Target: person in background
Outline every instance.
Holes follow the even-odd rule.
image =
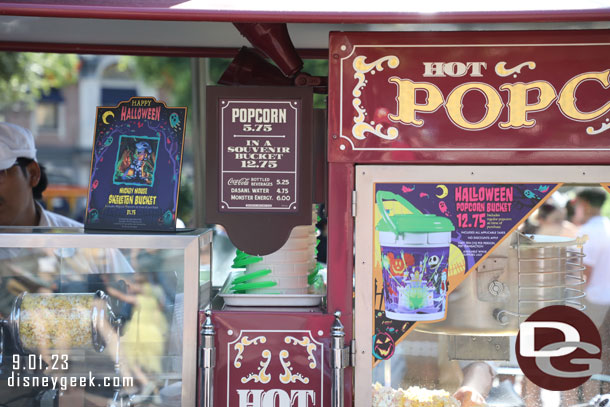
[[[81,223],[61,215],[45,210],[37,200],[41,199],[48,182],[44,167],[38,163],[36,156],[37,151],[32,133],[23,127],[8,122],[0,122],[0,226],[61,227],[84,227]],[[85,251],[86,272],[103,273],[133,272],[132,268],[118,251],[100,248]],[[3,249],[0,258],[17,257],[18,250]]]
[[[453,395],[461,403],[461,407],[468,407],[483,406],[486,404],[485,399],[491,390],[494,378],[496,374],[492,365],[486,362],[477,361],[469,364],[462,368],[463,376],[462,384]]]
[[[610,297],[608,293],[610,289],[610,219],[601,215],[601,209],[608,194],[600,188],[588,188],[578,193],[574,201],[574,221],[581,225],[579,231],[581,235],[587,235],[589,240],[583,245],[586,285],[586,298],[591,312],[590,316],[594,321],[599,326],[610,304]],[[600,308],[593,312],[593,308]]]
[[[537,227],[536,234],[545,235],[569,237],[575,238],[578,233],[578,228],[566,219],[565,210],[558,206],[553,201],[547,201],[538,208],[537,215],[538,229]]]
[[[568,200],[565,205],[566,216],[566,220],[574,224],[574,205],[573,201],[569,200]]]
[[[121,365],[123,372],[123,377],[134,377],[138,382],[140,386],[137,397],[131,401],[139,400],[143,401],[153,394],[158,391],[156,381],[151,377],[162,373],[162,361],[165,353],[168,331],[168,322],[164,313],[163,303],[165,299],[163,287],[150,281],[150,273],[134,273],[132,279],[127,283],[128,289],[126,293],[119,290],[109,289],[109,294],[134,307],[132,317],[124,323],[120,352],[124,356]],[[107,338],[109,346],[116,350],[116,340],[112,336]],[[137,391],[135,389],[129,389],[128,393]],[[159,398],[153,395],[153,399]]]
[[[10,123],[0,122],[0,226],[40,226],[63,227],[78,227],[82,224],[63,216],[45,210],[36,200],[42,198],[42,192],[46,189],[47,179],[44,167],[39,164],[36,159],[36,149],[32,133],[24,128]]]
[[[584,312],[591,318],[598,328],[602,343],[602,374],[609,374],[610,370],[610,310],[610,298],[607,294],[610,290],[610,220],[601,214],[601,209],[608,195],[602,188],[588,188],[580,191],[572,202],[572,206],[574,211],[573,220],[575,224],[579,225],[579,235],[589,237],[583,247],[585,269],[583,273],[586,281],[584,302],[585,308]],[[597,395],[610,392],[610,385],[602,381],[590,380],[583,384],[580,388],[565,392],[562,401],[567,405],[572,405],[586,401]]]
[[[10,123],[0,122],[0,226],[44,226],[77,227],[82,225],[70,219],[47,211],[35,200],[42,197],[42,193],[48,184],[44,168],[36,161],[36,149],[32,133],[28,130]],[[46,271],[53,270],[54,266],[46,267],[45,259],[55,260],[52,253],[14,248],[0,248],[0,314],[6,314],[10,311],[14,297],[25,291],[42,291],[53,290],[54,276],[40,287],[40,280],[24,279],[24,273],[35,271],[42,268]],[[46,272],[45,277],[51,274]]]

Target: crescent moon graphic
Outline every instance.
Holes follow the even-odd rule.
[[[442,191],[441,194],[437,194],[436,197],[441,198],[441,199],[446,197],[448,194],[448,188],[444,185],[441,184],[436,186],[437,190],[439,187]]]
[[[113,112],[111,111],[106,111],[102,116],[102,120],[104,124],[109,124],[109,122],[107,120],[108,117],[110,116],[114,117],[115,116]]]

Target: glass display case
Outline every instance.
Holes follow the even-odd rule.
[[[196,402],[196,384],[198,325],[198,309],[209,301],[212,231],[196,230],[166,234],[116,233],[88,233],[80,229],[0,228],[0,313],[1,325],[0,400],[11,405],[44,406],[112,406],[131,405],[194,406]]]
[[[357,358],[355,405],[389,406],[408,405],[470,406],[475,405],[528,407],[592,405],[610,389],[606,348],[610,345],[608,326],[610,308],[607,301],[607,227],[610,199],[607,167],[429,166],[425,172],[409,166],[360,166],[357,171],[357,200],[355,263],[355,299]],[[542,355],[570,374],[571,381],[561,381],[569,376],[558,370],[536,370],[540,355],[530,356],[524,337],[534,338],[536,352],[563,340],[554,326],[569,326],[591,351],[570,349],[561,355]],[[589,371],[571,365],[579,356],[598,367]]]

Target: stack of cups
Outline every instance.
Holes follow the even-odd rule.
[[[260,288],[248,290],[250,294],[269,294],[273,293],[284,294],[307,294],[309,285],[308,278],[310,273],[316,270],[316,249],[317,241],[315,224],[317,220],[317,215],[314,210],[313,214],[312,225],[294,227],[286,243],[277,251],[265,256],[261,256],[262,260],[251,264],[246,265],[246,273],[269,269],[270,273],[255,281],[276,281],[276,286],[265,288]]]

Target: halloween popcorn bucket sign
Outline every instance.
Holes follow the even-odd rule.
[[[447,271],[449,267],[449,249],[451,241],[451,233],[455,228],[449,219],[430,214],[424,214],[404,198],[389,191],[377,191],[376,196],[376,204],[383,219],[377,224],[381,253],[386,318],[405,321],[436,321],[444,318],[447,298]],[[384,200],[394,200],[407,209],[411,214],[390,215],[384,206]]]

